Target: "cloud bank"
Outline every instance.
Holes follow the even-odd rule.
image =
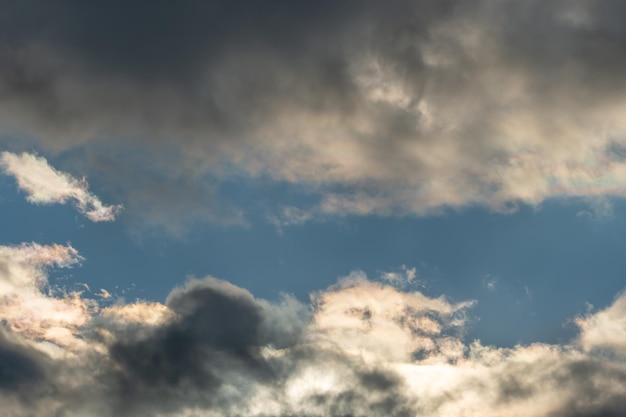
[[[122,208],[122,205],[104,205],[98,197],[88,191],[88,185],[85,179],[78,180],[66,173],[58,171],[49,165],[45,158],[26,153],[19,155],[4,151],[0,155],[0,166],[6,174],[16,178],[19,189],[26,192],[28,201],[37,204],[43,204],[64,203],[68,200],[72,200],[79,212],[94,222],[113,221]]]
[[[50,266],[70,267],[81,260],[72,246],[25,244],[0,248],[0,281],[3,287],[0,309],[0,402],[5,416],[18,417],[47,414],[60,417],[165,416],[419,416],[623,416],[626,387],[626,351],[618,336],[625,332],[624,294],[603,311],[577,318],[581,334],[568,345],[534,344],[505,349],[465,342],[463,336],[472,302],[453,303],[443,297],[433,298],[369,280],[358,270],[327,289],[314,293],[308,306],[288,296],[274,302],[258,299],[246,290],[214,278],[194,279],[171,292],[165,304],[141,302],[100,305],[83,294],[61,292],[45,279]]]
[[[128,3],[114,0],[98,6],[67,0],[51,6],[42,1],[33,6],[11,1],[4,7],[0,35],[0,120],[7,145],[20,147],[9,139],[16,131],[28,136],[45,152],[78,152],[87,168],[116,182],[131,210],[151,209],[154,223],[181,209],[200,220],[216,220],[229,212],[213,201],[224,197],[216,185],[231,179],[293,185],[314,200],[306,204],[281,201],[271,210],[279,223],[297,223],[313,218],[351,214],[424,214],[450,207],[483,206],[496,211],[511,211],[519,203],[536,205],[551,197],[623,196],[625,183],[624,55],[623,3],[613,0],[536,1],[488,0],[405,1],[277,2],[268,5],[242,1]],[[183,208],[164,201],[158,190],[172,190]],[[146,156],[141,165],[126,153]],[[158,178],[160,186],[152,186],[145,178]]]

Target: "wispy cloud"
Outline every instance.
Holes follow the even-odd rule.
[[[0,154],[0,166],[6,174],[15,177],[19,188],[26,193],[28,201],[37,204],[65,203],[69,201],[73,201],[78,211],[94,222],[113,221],[122,208],[122,205],[104,205],[97,196],[88,191],[88,184],[84,178],[79,180],[66,173],[61,172],[50,166],[45,158],[26,153],[19,155],[5,151]]]
[[[417,267],[408,267],[404,264],[395,270],[387,271],[382,272],[380,276],[381,279],[396,287],[402,288],[412,285],[419,284],[423,285],[424,283],[418,278],[417,271]]]

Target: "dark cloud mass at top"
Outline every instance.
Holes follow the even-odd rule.
[[[271,208],[273,221],[286,225],[318,217],[351,214],[418,214],[476,204],[506,212],[520,202],[534,204],[555,196],[622,195],[623,157],[613,151],[623,145],[625,32],[620,18],[624,7],[618,1],[444,1],[247,2],[110,2],[94,4],[68,0],[54,3],[3,1],[0,23],[0,119],[7,145],[16,149],[15,133],[27,134],[45,153],[81,155],[73,168],[109,179],[132,216],[175,229],[175,214],[187,208],[189,220],[241,222],[216,185],[230,177],[291,183],[311,194],[318,203],[291,206],[286,200]],[[179,207],[158,196],[148,179],[157,177],[164,188],[178,189]],[[144,155],[151,163],[137,165],[127,154]]]
[[[18,2],[8,2],[3,6],[4,71],[3,77],[4,96],[9,103],[29,105],[44,129],[58,127],[60,136],[71,132],[72,124],[121,125],[116,133],[124,133],[127,123],[150,132],[151,124],[163,122],[155,116],[165,116],[165,126],[184,137],[187,130],[200,129],[206,141],[215,140],[221,130],[227,132],[237,128],[236,113],[263,112],[261,104],[274,95],[285,95],[277,88],[283,71],[297,78],[307,75],[298,73],[313,64],[309,75],[320,78],[318,88],[335,80],[323,92],[335,87],[345,90],[341,80],[342,62],[341,43],[360,10],[349,3],[322,2],[297,5],[289,2],[191,2],[169,3],[109,2],[93,5],[69,1],[52,5],[45,3],[24,5]],[[64,88],[64,82],[78,83],[82,90],[74,96]],[[144,94],[161,96],[166,101],[143,98]],[[97,112],[78,112],[82,105]],[[317,52],[332,55],[317,60]],[[338,62],[333,69],[333,54]],[[106,86],[114,90],[99,91]],[[230,82],[220,88],[221,81]]]

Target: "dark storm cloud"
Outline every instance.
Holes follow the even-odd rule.
[[[0,329],[0,405],[3,415],[10,417],[28,417],[37,415],[49,404],[48,400],[55,397],[59,392],[55,384],[55,372],[58,364],[51,358],[37,349],[32,347],[29,342],[13,334],[8,330],[4,328],[5,322]]]
[[[147,222],[171,224],[189,207],[187,218],[207,221],[228,217],[229,205],[220,205],[219,183],[227,178],[268,179],[299,184],[318,198],[320,204],[276,213],[277,222],[296,223],[318,215],[423,213],[444,206],[484,205],[505,211],[518,201],[536,204],[554,195],[583,196],[621,193],[622,158],[611,150],[621,147],[626,129],[623,113],[626,29],[620,20],[624,7],[618,1],[415,1],[287,2],[216,1],[83,3],[78,1],[32,2],[3,1],[0,17],[0,117],[5,145],[18,152],[27,143],[46,152],[80,156],[82,161],[66,160],[64,166],[99,175],[111,190],[122,195],[132,217],[140,219],[143,210],[150,210]],[[157,179],[171,189],[186,183],[179,206],[152,189],[146,178]],[[123,156],[101,163],[109,155],[143,155],[148,162],[132,165]],[[19,131],[34,141],[14,140]]]
[[[612,365],[603,360],[583,359],[569,362],[558,371],[555,379],[557,384],[573,387],[571,397],[567,403],[563,405],[562,409],[550,414],[550,417],[563,417],[567,416],[578,417],[615,417],[626,416],[626,399],[621,391],[626,385],[626,369],[623,365],[619,366]]]
[[[24,345],[11,341],[4,330],[0,328],[0,390],[16,391],[23,390],[27,391],[41,382],[45,380],[46,356]]]
[[[511,404],[518,400],[531,401],[539,395],[541,391],[546,389],[560,392],[561,399],[560,404],[547,414],[548,417],[616,417],[626,415],[626,402],[623,395],[623,390],[626,385],[626,368],[621,363],[611,363],[605,359],[591,358],[570,358],[562,361],[556,366],[552,364],[544,364],[549,368],[554,368],[546,373],[538,363],[528,364],[514,371],[501,375],[505,379],[500,381],[500,401]],[[527,375],[539,376],[531,384]]]
[[[208,279],[193,282],[183,289],[175,290],[168,299],[168,305],[177,316],[174,320],[153,330],[149,335],[136,338],[128,334],[110,347],[110,356],[116,370],[108,379],[109,389],[114,395],[109,402],[115,415],[132,415],[138,412],[158,412],[175,414],[189,406],[219,411],[223,415],[241,415],[245,409],[240,403],[245,403],[261,389],[271,389],[270,399],[281,405],[280,416],[288,415],[293,405],[283,400],[281,392],[302,369],[320,363],[332,369],[342,368],[346,387],[336,392],[308,395],[302,401],[310,416],[341,415],[365,416],[383,414],[391,416],[411,416],[412,402],[401,393],[402,381],[394,372],[369,368],[363,363],[346,357],[340,350],[316,347],[304,338],[303,332],[307,322],[294,311],[284,306],[279,312],[270,304],[256,300],[246,291],[221,281]],[[275,357],[263,356],[262,349],[268,347],[279,347],[284,353]],[[280,314],[282,320],[277,320],[276,313]]]
[[[209,390],[213,386],[219,386],[220,382],[219,378],[213,374],[211,369],[226,361],[259,370],[264,367],[258,351],[263,344],[261,330],[261,309],[248,294],[229,294],[207,285],[187,292],[178,292],[170,300],[169,306],[178,316],[175,321],[159,329],[148,338],[136,341],[117,343],[111,347],[111,357],[124,368],[131,380],[130,389],[138,383],[151,386],[175,387],[187,382],[192,386]]]
[[[15,2],[4,2],[2,36],[12,45],[44,40],[50,46],[60,46],[73,52],[81,64],[135,75],[139,78],[163,75],[167,81],[170,74],[197,75],[198,63],[227,52],[230,46],[239,43],[253,47],[253,43],[288,53],[296,53],[308,34],[317,30],[322,22],[333,32],[337,30],[337,26],[359,14],[358,2],[339,2],[325,1],[296,4],[285,1],[274,1],[263,3],[244,1],[185,1],[174,4],[166,1],[157,1],[149,3],[116,1],[89,5],[79,1],[63,1],[53,5],[43,2],[26,5]],[[173,81],[185,82],[181,79]]]
[[[76,123],[89,125],[100,118],[113,118],[112,124],[122,123],[138,124],[140,130],[160,123],[173,124],[174,133],[185,133],[185,124],[198,125],[211,137],[237,128],[238,110],[227,105],[229,101],[243,112],[257,108],[275,94],[282,95],[280,89],[274,90],[284,69],[296,76],[309,65],[315,65],[305,76],[319,77],[318,86],[327,94],[343,83],[341,74],[344,58],[339,52],[344,36],[361,13],[356,3],[314,2],[297,5],[291,2],[210,2],[188,1],[175,4],[163,1],[149,3],[113,1],[96,5],[75,1],[64,1],[53,5],[43,2],[26,5],[19,2],[4,2],[0,35],[3,40],[2,98],[4,103],[28,106],[41,122],[63,135]],[[229,91],[220,91],[219,84],[227,80],[213,79],[230,58],[235,57],[235,75],[231,85],[223,86]],[[240,58],[244,63],[249,53],[252,69],[237,65]],[[162,94],[162,100],[155,102],[143,95]],[[324,52],[332,56],[318,60],[316,54]],[[113,87],[113,91],[100,91],[99,85]],[[117,113],[116,105],[122,105],[123,112]],[[81,91],[69,91],[73,84]],[[74,79],[64,80],[66,73]]]
[[[403,393],[404,387],[401,379],[393,372],[378,370],[357,371],[357,382],[352,390],[336,394],[315,397],[318,402],[324,401],[328,403],[328,415],[351,415],[355,416],[382,415],[397,417],[408,417],[416,414],[416,401],[409,398]]]
[[[218,390],[224,382],[223,377],[234,374],[246,375],[248,382],[272,379],[273,373],[269,365],[260,354],[260,348],[272,341],[264,340],[263,327],[263,310],[250,294],[242,290],[214,280],[196,283],[187,289],[175,291],[169,298],[168,305],[177,316],[173,321],[157,329],[147,337],[136,340],[121,340],[110,347],[111,358],[118,366],[121,372],[115,377],[119,390],[121,413],[132,413],[136,406],[150,407],[154,402],[158,402],[160,407],[180,407],[185,402],[193,401],[204,406],[218,402]],[[251,388],[241,386],[242,392]]]

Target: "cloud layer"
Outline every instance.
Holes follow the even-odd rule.
[[[27,201],[37,204],[43,204],[64,203],[68,200],[72,200],[79,212],[94,222],[113,221],[122,208],[122,205],[108,206],[103,204],[98,197],[88,191],[88,185],[85,179],[78,180],[66,173],[58,171],[49,165],[45,158],[26,153],[19,155],[4,151],[0,155],[0,166],[6,174],[16,178],[19,189],[27,193]]]
[[[268,6],[246,1],[155,3],[148,6],[115,1],[96,6],[65,0],[52,7],[43,2],[33,7],[15,1],[5,8],[0,35],[0,120],[6,133],[25,132],[48,152],[79,151],[89,169],[115,179],[131,209],[151,207],[154,223],[180,209],[160,197],[158,190],[174,190],[190,216],[207,221],[226,216],[215,200],[220,182],[231,178],[293,184],[317,200],[307,205],[281,201],[273,210],[278,223],[296,223],[320,216],[355,214],[422,214],[448,207],[479,205],[498,211],[510,211],[517,203],[538,204],[550,197],[622,196],[624,187],[625,61],[622,52],[626,31],[618,18],[625,10],[616,0],[526,1],[509,0],[353,2],[275,2]],[[136,158],[119,156],[128,152],[148,158],[138,166]],[[148,178],[158,177],[161,187],[151,187]]]
[[[475,205],[502,212],[514,210],[517,204],[539,204],[547,198],[624,196],[626,168],[625,4],[616,0],[438,0],[264,2],[239,0],[138,2],[114,0],[98,4],[74,0],[27,2],[3,2],[0,17],[0,147],[0,169],[13,177],[30,202],[44,204],[72,202],[91,221],[113,221],[122,207],[103,204],[86,183],[64,172],[86,172],[126,204],[130,217],[174,231],[194,221],[244,222],[244,212],[225,200],[231,188],[284,187],[298,197],[283,193],[267,207],[268,217],[279,226],[336,215],[416,215]],[[464,416],[613,417],[626,415],[626,294],[619,295],[608,308],[572,318],[581,331],[568,344],[534,344],[500,348],[465,339],[471,300],[456,302],[406,290],[417,278],[415,269],[403,266],[376,283],[357,270],[302,302],[286,295],[275,301],[261,300],[246,290],[212,277],[193,279],[172,291],[164,303],[118,300],[104,288],[92,297],[89,289],[64,288],[49,280],[49,269],[78,267],[83,259],[72,245],[25,244],[0,247],[0,409],[6,417],[52,416],[57,417],[273,417]],[[24,148],[67,161],[61,172]]]
[[[53,265],[70,267],[81,259],[71,246],[26,244],[0,248],[0,280],[2,284],[0,346],[0,404],[6,416],[21,417],[46,414],[60,417],[159,416],[410,416],[607,416],[623,416],[626,387],[626,351],[618,336],[624,333],[624,295],[603,311],[577,318],[581,334],[568,345],[534,344],[505,349],[464,342],[465,313],[473,302],[452,303],[443,297],[433,298],[368,280],[362,272],[354,272],[331,287],[313,294],[309,306],[287,296],[273,303],[255,297],[246,290],[211,277],[192,280],[171,292],[165,304],[141,302],[100,305],[83,294],[61,292],[46,280],[46,269]]]

